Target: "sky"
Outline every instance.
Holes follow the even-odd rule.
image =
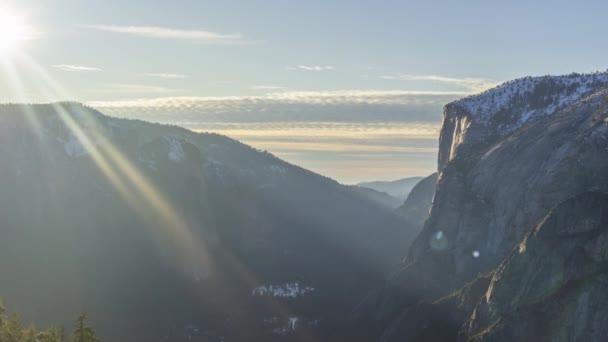
[[[180,125],[194,130],[222,133],[344,183],[428,175],[436,169],[437,146],[443,106],[450,101],[488,89],[504,81],[524,76],[605,70],[608,44],[604,44],[608,23],[604,18],[608,5],[605,1],[315,1],[225,1],[0,0],[0,11],[20,18],[29,32],[18,48],[0,55],[0,102],[41,102],[72,100],[87,103],[107,114]]]

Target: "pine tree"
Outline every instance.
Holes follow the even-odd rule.
[[[0,342],[67,342],[65,329],[62,325],[59,329],[52,327],[46,331],[42,331],[38,332],[32,323],[27,329],[23,329],[17,314],[12,314],[9,320],[7,312],[0,298]],[[74,333],[73,342],[98,342],[93,329],[86,324],[87,317],[83,314],[77,318],[77,327]]]
[[[0,341],[5,342],[22,342],[23,332],[21,324],[17,315],[13,314],[10,319],[6,321],[2,328],[2,331],[0,331]]]
[[[0,342],[3,340],[1,339],[3,328],[6,324],[7,322],[7,318],[6,309],[3,304],[2,300],[0,298]]]
[[[65,326],[63,325],[61,325],[59,331],[59,341],[62,342],[67,342],[66,331]]]
[[[56,327],[51,327],[48,331],[42,332],[39,333],[37,337],[38,341],[43,342],[62,342],[61,336],[60,333]]]
[[[82,313],[76,320],[76,328],[73,334],[72,338],[72,342],[97,342],[99,341],[95,335],[94,330],[86,324],[87,318],[86,314]]]
[[[36,329],[33,324],[30,324],[28,328],[25,330],[23,332],[21,341],[24,342],[37,342],[37,334]]]

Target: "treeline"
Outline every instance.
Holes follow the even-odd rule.
[[[78,316],[75,322],[74,330],[69,335],[63,326],[57,327],[51,327],[46,330],[38,331],[32,323],[25,329],[20,322],[19,316],[15,313],[9,316],[5,307],[0,300],[0,342],[98,342],[99,340],[96,336],[93,328],[88,325],[86,313]]]

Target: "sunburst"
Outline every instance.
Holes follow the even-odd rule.
[[[20,48],[25,41],[32,39],[33,35],[33,30],[28,24],[24,15],[10,9],[0,8],[0,57],[14,52]]]

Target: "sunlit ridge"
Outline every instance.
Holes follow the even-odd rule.
[[[93,119],[92,113],[83,107],[54,103],[53,108],[67,129],[81,144],[98,168],[131,208],[138,213],[151,229],[151,233],[162,238],[167,238],[174,243],[181,259],[177,267],[197,279],[204,277],[213,271],[213,262],[209,247],[204,238],[195,233],[193,227],[181,215],[179,211],[153,182],[135,165],[108,139],[98,121]],[[22,60],[39,75],[42,82],[39,85],[48,98],[70,98],[67,92],[35,61],[25,54]],[[222,250],[222,259],[227,260],[231,268],[240,276],[242,281],[252,287],[260,285],[254,274],[240,263],[239,259],[227,251]],[[290,316],[289,310],[276,300],[272,299],[265,303],[272,311],[284,316]],[[41,126],[34,112],[28,120],[33,127]],[[314,341],[313,336],[307,336],[305,340]],[[18,75],[14,76],[18,81]]]

